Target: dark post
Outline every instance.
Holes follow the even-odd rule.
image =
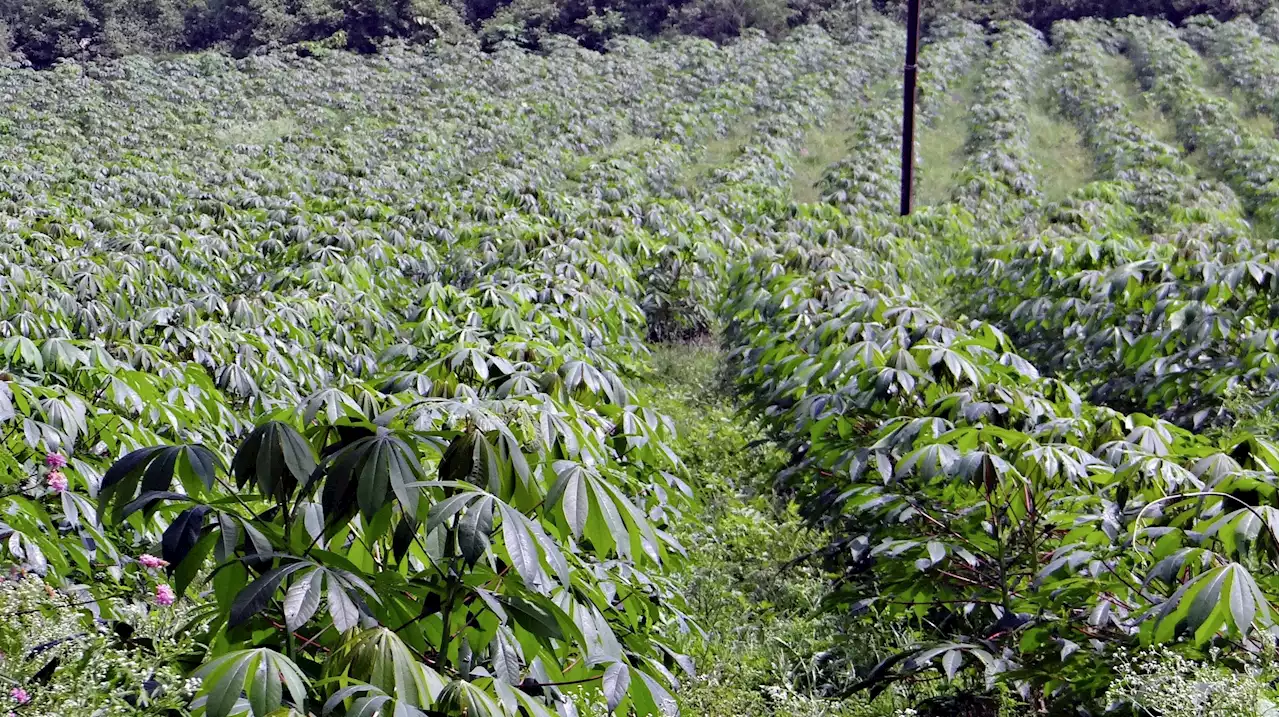
[[[908,0],[908,19],[906,54],[904,70],[903,119],[903,132],[901,179],[901,195],[900,214],[906,216],[912,212],[913,202],[914,139],[915,123],[915,110],[917,95],[917,63],[919,30],[920,26],[919,0]]]

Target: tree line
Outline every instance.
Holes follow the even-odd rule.
[[[752,28],[774,36],[800,24],[818,23],[839,34],[854,28],[866,11],[902,15],[905,0],[0,0],[0,57],[12,64],[47,66],[63,58],[78,60],[213,49],[239,55],[288,44],[324,40],[333,46],[372,52],[383,39],[398,38],[413,42],[478,42],[490,48],[508,42],[535,49],[554,35],[569,36],[589,47],[600,48],[618,34],[651,38],[679,32],[725,42]],[[1221,16],[1261,13],[1270,0],[933,0],[925,3],[925,23],[953,14],[979,21],[1021,19],[1045,30],[1055,20],[1087,16],[1163,15],[1173,20],[1204,12]]]

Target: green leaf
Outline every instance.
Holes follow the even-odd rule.
[[[248,693],[249,703],[255,715],[267,715],[281,704],[283,693],[283,686],[281,681],[272,671],[269,661],[265,659],[261,659],[248,684]]]
[[[494,638],[490,642],[490,659],[495,677],[513,685],[520,685],[521,663],[519,649],[514,638],[508,628],[501,626],[497,631]]]
[[[1228,596],[1229,610],[1233,621],[1241,636],[1247,636],[1252,628],[1256,610],[1254,595],[1256,588],[1252,577],[1244,567],[1234,563],[1228,567],[1231,574]]]
[[[567,474],[562,489],[563,495],[562,510],[566,520],[575,538],[580,539],[586,526],[589,512],[589,501],[586,482],[581,472],[581,468],[575,465],[575,469]]]
[[[474,436],[470,431],[458,435],[450,443],[442,457],[439,467],[439,480],[464,482],[468,480],[472,471]]]
[[[281,706],[284,688],[288,690],[292,702],[299,711],[305,711],[307,688],[306,678],[292,661],[267,647],[230,652],[201,667],[194,675],[203,679],[200,698],[204,701],[207,717],[228,717],[233,711],[242,694],[247,693],[250,706],[255,714],[270,714]]]
[[[329,613],[335,628],[339,633],[343,633],[355,627],[359,620],[359,611],[355,603],[347,594],[343,586],[335,574],[329,574],[327,579]]]
[[[955,675],[961,664],[963,659],[962,652],[956,649],[952,649],[943,654],[942,661],[943,668],[948,680],[954,680]]]
[[[678,717],[679,711],[677,703],[664,686],[640,669],[634,672],[640,677],[643,689],[632,689],[633,695],[638,705],[643,705],[643,714],[658,715],[663,715],[667,717]],[[637,712],[642,712],[638,708]]]
[[[165,531],[162,537],[162,558],[169,562],[171,570],[176,568],[188,555],[199,539],[203,524],[204,518],[211,510],[210,506],[199,505],[185,510],[177,516]]]
[[[319,607],[323,585],[324,571],[320,569],[316,569],[299,578],[286,592],[284,604],[284,613],[287,630],[294,631],[309,621]]]
[[[440,694],[434,709],[443,714],[460,714],[469,717],[502,717],[504,713],[491,697],[474,684],[461,680],[456,680],[447,684]]]
[[[234,600],[229,615],[228,623],[232,628],[243,624],[266,607],[284,579],[291,574],[313,564],[305,561],[300,561],[274,568],[263,575],[241,591]]]
[[[1220,567],[1213,570],[1199,582],[1199,588],[1196,592],[1187,615],[1187,622],[1189,629],[1195,630],[1205,623],[1214,612],[1218,605],[1222,589],[1226,583],[1230,574],[1226,567]]]
[[[216,476],[216,471],[219,461],[216,455],[207,447],[200,445],[187,445],[183,447],[182,459],[186,466],[200,481],[206,489],[212,489]]]
[[[467,565],[474,565],[484,554],[489,544],[489,538],[493,530],[493,508],[495,500],[490,496],[484,496],[471,505],[459,521],[457,526],[458,546]]]
[[[226,513],[219,513],[217,517],[219,531],[215,551],[215,559],[220,563],[225,562],[233,556],[240,542],[240,528],[239,523],[234,516]]]
[[[182,561],[176,565],[169,566],[173,574],[173,587],[177,595],[184,595],[188,587],[205,566],[206,561],[213,549],[217,536],[213,533],[208,533],[199,539]]]
[[[469,503],[480,498],[482,494],[474,492],[468,492],[452,496],[430,506],[423,530],[423,534],[428,535],[451,518],[465,507]]]
[[[316,467],[315,458],[309,443],[292,426],[279,421],[268,421],[255,429],[241,445],[231,462],[237,485],[243,487],[255,482],[262,496],[277,500],[285,500],[292,494],[296,486],[304,483],[310,478]]]
[[[631,681],[630,670],[626,664],[619,662],[609,664],[604,673],[602,680],[602,689],[609,713],[613,713],[626,695]]]
[[[183,501],[192,501],[190,497],[184,494],[168,491],[148,491],[142,493],[139,497],[128,503],[121,509],[120,513],[122,518],[126,518],[130,515],[139,510],[150,507],[155,503],[162,500]]]
[[[502,525],[503,543],[514,566],[516,571],[526,586],[541,592],[547,592],[545,576],[541,568],[535,543],[525,523],[525,519],[523,515],[504,503],[498,503],[502,517]]]
[[[184,452],[182,447],[169,446],[162,448],[148,464],[144,472],[140,486],[143,492],[155,492],[166,491],[170,488],[178,458]]]
[[[357,491],[357,499],[362,514],[366,520],[371,520],[385,505],[389,493],[391,466],[389,447],[376,438],[368,439],[367,453],[362,459],[362,468],[359,474],[359,481]]]
[[[560,622],[554,614],[546,607],[519,596],[500,595],[498,598],[510,616],[523,628],[536,636],[551,639],[564,640],[565,636]]]
[[[251,654],[232,654],[232,659],[222,671],[209,675],[206,680],[212,680],[212,687],[208,690],[206,706],[206,717],[228,717],[232,712],[244,689],[244,683],[254,660]]]
[[[121,508],[135,497],[141,474],[148,464],[166,446],[154,446],[136,450],[126,455],[114,463],[105,473],[100,484],[98,497],[99,505],[99,515],[111,515],[114,522],[120,522],[123,518]],[[109,510],[113,504],[116,506],[114,511]]]

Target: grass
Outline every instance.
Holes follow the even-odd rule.
[[[1273,114],[1254,112],[1246,95],[1240,88],[1232,86],[1219,69],[1209,64],[1200,77],[1200,83],[1203,88],[1232,103],[1242,120],[1246,130],[1260,137],[1275,137],[1277,133],[1277,118]]]
[[[1175,147],[1180,146],[1176,134],[1176,128],[1171,118],[1167,117],[1152,97],[1143,90],[1132,62],[1124,55],[1111,55],[1106,58],[1105,66],[1108,77],[1128,108],[1135,123],[1153,133],[1156,138]]]
[[[1078,189],[1094,179],[1095,169],[1090,152],[1084,147],[1081,134],[1071,121],[1065,119],[1051,108],[1055,100],[1047,89],[1032,103],[1028,113],[1029,147],[1031,155],[1038,166],[1037,183],[1047,202],[1061,201]]]
[[[703,502],[687,512],[673,532],[690,554],[686,562],[675,567],[674,579],[686,598],[688,612],[707,636],[672,631],[671,640],[695,659],[699,675],[676,693],[684,714],[705,717],[890,717],[914,700],[892,689],[871,702],[861,695],[840,699],[825,697],[856,681],[855,665],[862,670],[909,642],[910,634],[899,623],[856,624],[818,609],[831,577],[809,561],[797,560],[825,542],[826,536],[807,527],[792,504],[773,495],[771,481],[788,456],[765,439],[756,423],[737,411],[718,378],[723,354],[710,343],[656,346],[652,359],[654,373],[639,390],[643,399],[676,421],[680,436],[675,449],[686,462],[689,479]]]
[[[943,203],[950,200],[954,177],[962,169],[965,158],[964,147],[968,130],[968,113],[972,100],[973,76],[969,75],[955,84],[939,115],[928,126],[922,123],[918,127],[916,194],[916,205],[923,206]]]
[[[727,165],[737,157],[743,147],[753,136],[750,130],[754,118],[748,117],[733,126],[725,136],[714,138],[704,144],[699,161],[687,165],[680,175],[680,184],[692,192],[698,191],[702,179],[715,169]]]
[[[298,130],[298,123],[293,117],[280,117],[275,119],[235,124],[217,132],[217,138],[220,144],[227,146],[249,145],[254,146],[266,146],[294,133]]]
[[[804,203],[820,201],[820,192],[818,186],[827,168],[845,157],[849,153],[848,146],[850,125],[847,119],[843,118],[829,125],[812,129],[805,136],[803,145],[793,163],[793,194],[795,201]]]

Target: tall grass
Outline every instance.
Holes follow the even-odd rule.
[[[1028,120],[1030,135],[1029,148],[1038,168],[1037,183],[1046,201],[1055,202],[1063,200],[1073,192],[1094,179],[1095,169],[1091,155],[1084,146],[1080,133],[1071,121],[1064,118],[1053,109],[1055,101],[1050,92],[1046,90],[1031,105],[1028,112]]]
[[[965,159],[964,146],[968,130],[968,112],[973,100],[974,77],[970,75],[955,84],[939,115],[928,125],[922,124],[917,127],[915,205],[920,206],[939,204],[949,201],[953,185],[954,176],[962,169]]]
[[[677,447],[703,504],[686,514],[674,533],[689,555],[676,574],[691,615],[707,638],[673,629],[671,639],[694,658],[700,673],[676,694],[684,714],[702,717],[893,717],[898,711],[940,692],[936,685],[907,694],[905,686],[893,688],[872,701],[860,693],[840,700],[830,697],[857,681],[865,669],[909,643],[914,637],[904,623],[887,621],[874,625],[853,621],[818,609],[832,578],[808,554],[827,540],[800,517],[794,504],[772,492],[773,478],[789,457],[765,437],[758,426],[738,412],[720,377],[724,354],[709,343],[654,346],[652,361],[654,375],[639,389],[646,401],[675,421],[680,435]]]
[[[811,129],[805,136],[803,144],[793,159],[793,196],[796,201],[804,203],[820,201],[820,191],[818,186],[828,166],[842,160],[849,153],[848,144],[850,124],[847,118],[842,118],[825,126]]]

